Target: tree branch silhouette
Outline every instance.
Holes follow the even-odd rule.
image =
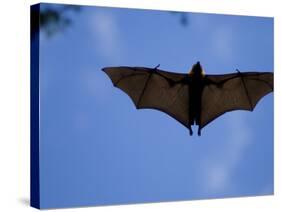
[[[40,8],[40,31],[44,32],[48,37],[50,37],[70,26],[73,22],[74,18],[69,15],[70,11],[78,12],[82,10],[82,6],[72,5],[66,5],[50,4],[42,8]],[[179,23],[184,27],[186,27],[189,23],[188,18],[188,14],[184,12],[180,12],[170,11],[168,13],[179,17]],[[38,33],[33,29],[31,29],[32,36],[33,38],[33,33]]]

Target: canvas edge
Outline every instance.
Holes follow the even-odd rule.
[[[40,21],[39,16],[40,18],[40,4],[30,5],[30,206],[40,209],[40,186],[39,163],[39,104],[39,51]]]

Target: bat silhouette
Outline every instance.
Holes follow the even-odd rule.
[[[147,108],[159,110],[171,116],[189,129],[190,135],[194,134],[190,125],[198,125],[198,134],[200,137],[202,128],[218,117],[229,111],[238,110],[245,110],[252,111],[260,99],[269,93],[273,91],[273,72],[241,72],[236,69],[237,73],[224,74],[220,75],[206,75],[203,70],[199,61],[191,67],[190,73],[185,74],[168,72],[158,69],[159,65],[154,68],[136,67],[128,67],[124,66],[118,67],[106,67],[102,69],[110,78],[114,86],[119,88],[129,95],[138,110]]]

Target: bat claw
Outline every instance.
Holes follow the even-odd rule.
[[[160,65],[159,63],[154,69],[156,70],[157,69],[161,66]]]
[[[236,70],[240,75],[241,73],[237,68]]]

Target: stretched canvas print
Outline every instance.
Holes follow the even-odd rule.
[[[273,57],[273,18],[135,9],[53,4],[43,4],[31,5],[31,206],[38,208],[56,208],[109,205],[218,198],[268,195],[272,195],[274,190],[273,169],[273,94],[274,90]]]

